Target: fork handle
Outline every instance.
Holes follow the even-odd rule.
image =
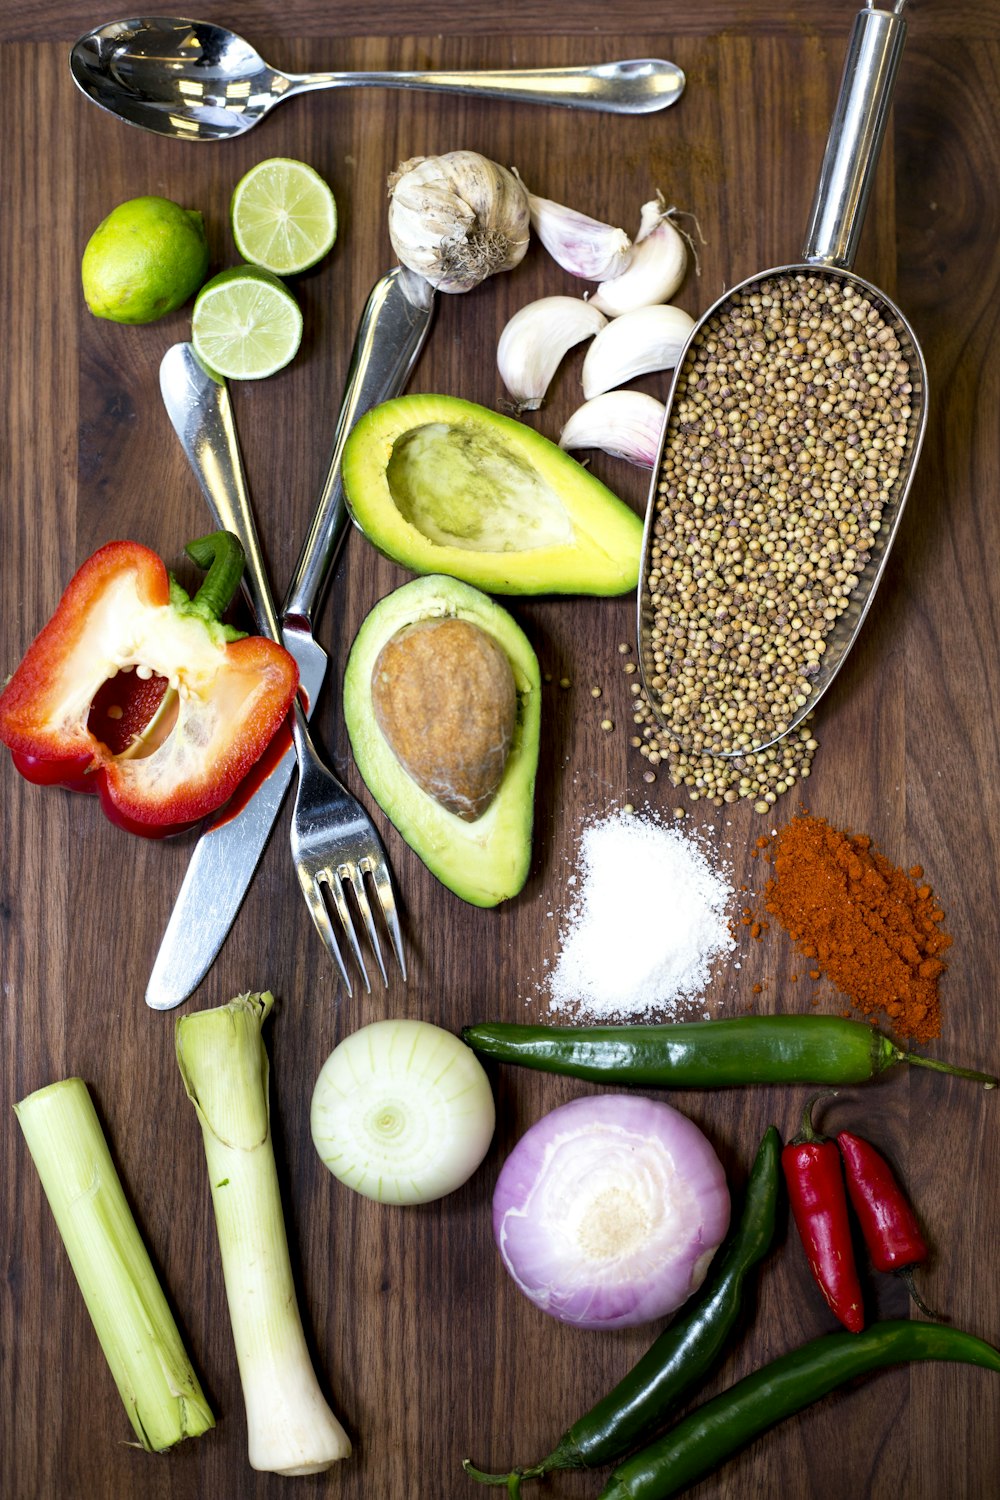
[[[310,628],[337,556],[348,513],[341,482],[341,463],[345,442],[358,419],[374,406],[403,392],[431,327],[435,294],[430,284],[407,269],[396,266],[373,286],[359,325],[324,484],[282,608],[282,617],[294,622],[303,622]]]
[[[244,545],[247,587],[260,631],[280,643],[283,638],[256,530],[228,388],[200,364],[190,343],[179,343],[168,350],[160,365],[160,383],[164,404],[217,525],[234,533]]]

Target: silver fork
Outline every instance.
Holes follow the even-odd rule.
[[[283,624],[279,624],[252,513],[227,385],[202,368],[189,345],[178,345],[165,357],[170,377],[160,379],[170,415],[217,524],[236,533],[245,547],[250,597],[262,632],[286,645],[299,662],[303,680],[315,694],[321,682],[326,655],[312,636],[311,614],[331,568],[346,513],[339,481],[339,455],[353,422],[377,391],[384,395],[400,388],[425,339],[433,306],[433,290],[414,278],[403,279],[397,270],[376,285],[359,337],[326,481],[285,602]],[[344,887],[349,884],[384,982],[389,982],[364,878],[369,875],[404,980],[406,969],[396,903],[385,851],[367,812],[324,764],[310,736],[298,698],[290,717],[299,770],[291,833],[293,860],[310,915],[351,994],[351,983],[322,893],[325,886],[367,989],[371,987]]]

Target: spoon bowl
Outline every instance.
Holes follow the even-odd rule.
[[[89,31],[74,44],[70,56],[71,73],[78,87],[94,103],[132,125],[177,139],[218,140],[240,135],[258,123],[275,105],[297,93],[327,88],[382,87],[444,92],[628,114],[645,114],[665,108],[681,96],[686,79],[680,69],[661,59],[635,59],[590,66],[533,70],[462,72],[285,73],[268,65],[245,39],[214,23],[179,18],[149,17],[115,21]]]

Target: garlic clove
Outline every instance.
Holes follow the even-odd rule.
[[[688,250],[686,241],[663,206],[663,199],[656,199],[642,206],[640,227],[628,266],[622,274],[602,283],[589,300],[609,317],[613,318],[639,308],[667,302],[680,286],[687,268]]]
[[[401,164],[389,178],[388,230],[393,248],[402,265],[422,276],[441,292],[458,293],[470,290],[491,275],[514,268],[525,255],[530,239],[530,214],[527,194],[519,178],[511,171],[473,151],[460,150],[433,157],[415,157]]]
[[[664,404],[648,394],[631,390],[614,390],[603,393],[584,403],[570,416],[559,437],[559,446],[564,449],[597,449],[641,467],[653,469],[658,455],[666,409]]]
[[[632,241],[624,230],[598,221],[575,210],[529,192],[528,197],[532,227],[551,257],[568,273],[586,280],[600,282],[617,277],[627,268],[632,252]]]
[[[596,336],[585,358],[582,373],[584,395],[587,400],[641,375],[655,371],[675,368],[694,324],[693,317],[674,305],[656,305],[642,308],[611,319]]]
[[[503,329],[498,343],[497,364],[503,383],[516,402],[518,411],[535,410],[540,406],[558,366],[570,348],[605,328],[607,321],[603,314],[582,298],[566,296],[549,296],[528,304],[515,313]]]

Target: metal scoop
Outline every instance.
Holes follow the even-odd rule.
[[[445,92],[629,114],[644,114],[664,108],[680,97],[686,82],[682,70],[660,59],[637,59],[590,66],[515,71],[343,72],[288,74],[268,66],[247,41],[223,27],[209,22],[167,17],[147,17],[110,22],[87,33],[71,48],[70,65],[74,81],[88,98],[130,124],[170,137],[197,140],[218,140],[245,133],[279,102],[301,92],[330,88],[366,86]]]
[[[898,526],[922,442],[926,419],[926,367],[914,334],[898,309],[877,289],[851,272],[884,131],[897,69],[905,38],[904,0],[895,0],[894,10],[878,9],[870,2],[856,17],[803,250],[803,262],[775,268],[742,281],[711,306],[694,327],[674,372],[647,511],[638,602],[638,636],[641,675],[650,706],[678,750],[726,757],[743,756],[769,748],[795,729],[813,710],[836,676],[858,634],[884,570]],[[662,637],[653,636],[660,610],[650,587],[653,547],[658,541],[658,486],[671,435],[672,409],[705,329],[724,326],[727,312],[743,292],[761,289],[799,273],[814,276],[863,292],[895,335],[908,366],[911,389],[903,462],[882,507],[882,520],[847,605],[825,637],[825,649],[800,695],[805,698],[772,734],[753,743],[721,744],[708,733],[703,744],[672,720],[663,662],[654,661],[654,652],[663,652]]]

